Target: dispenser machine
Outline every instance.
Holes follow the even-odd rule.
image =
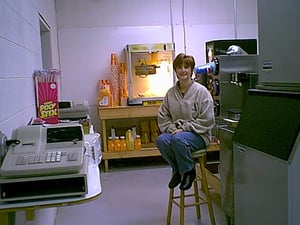
[[[127,45],[125,49],[126,60],[128,73],[128,105],[142,105],[146,103],[155,103],[161,101],[165,95],[168,89],[175,84],[175,77],[173,73],[173,68],[172,63],[174,56],[174,43],[158,43],[156,44],[145,44]]]

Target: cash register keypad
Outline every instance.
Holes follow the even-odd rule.
[[[62,160],[62,156],[67,156],[67,161],[74,161],[78,160],[78,153],[76,152],[68,152],[68,153],[64,151],[50,151],[52,152],[47,152],[44,154],[38,154],[27,156],[21,156],[17,157],[16,164],[17,165],[35,164],[44,163],[50,163],[59,162]]]
[[[60,151],[54,151],[52,152],[47,152],[46,154],[46,158],[45,162],[49,163],[50,162],[57,162],[61,161],[62,152]]]

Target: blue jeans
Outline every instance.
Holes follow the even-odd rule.
[[[191,132],[180,132],[173,135],[169,133],[163,133],[159,135],[156,141],[156,145],[162,156],[165,161],[172,167],[173,173],[177,172],[184,173],[194,168],[194,162],[192,158],[191,153],[196,150],[206,147],[204,140],[200,136],[195,134]]]

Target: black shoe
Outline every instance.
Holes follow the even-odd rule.
[[[180,184],[181,180],[181,176],[179,172],[175,172],[172,176],[171,180],[169,182],[168,187],[171,189],[175,188],[176,186]]]
[[[186,190],[190,189],[196,177],[196,174],[195,169],[192,169],[192,170],[185,173],[184,172],[183,178],[182,180],[179,188],[182,190]]]

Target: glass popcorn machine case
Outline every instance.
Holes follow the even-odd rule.
[[[148,103],[151,104],[162,101],[168,89],[175,84],[175,76],[173,73],[173,67],[172,63],[174,58],[174,43],[158,43],[156,44],[145,44],[127,45],[125,49],[128,79],[128,105],[144,105]]]

